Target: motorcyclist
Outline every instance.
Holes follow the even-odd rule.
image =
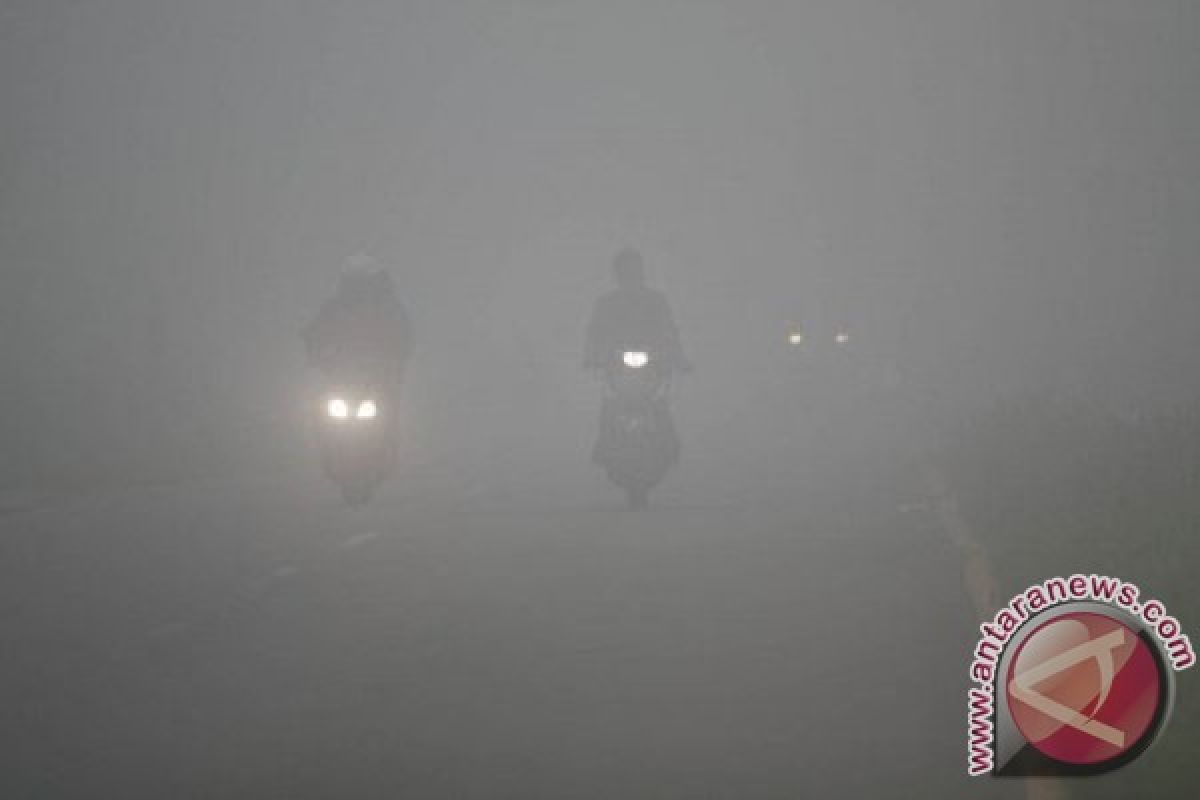
[[[685,356],[669,304],[662,293],[646,285],[643,259],[637,251],[627,247],[617,254],[612,265],[616,288],[597,300],[587,330],[583,359],[585,368],[596,370],[609,370],[624,351],[644,351],[649,353],[659,375],[668,376],[674,371],[690,371],[691,365]],[[619,405],[618,398],[608,395],[601,409],[598,435],[592,454],[592,461],[611,470]],[[660,395],[654,402],[653,414],[662,435],[660,453],[664,464],[672,464],[678,459],[680,444],[665,397]]]
[[[608,366],[615,354],[627,350],[650,350],[661,369],[690,371],[690,364],[684,355],[676,325],[667,300],[661,292],[646,285],[644,262],[639,252],[627,246],[614,258],[613,271],[616,288],[599,298],[596,303],[587,330],[584,357],[584,368],[600,369]]]
[[[386,363],[393,371],[393,377],[398,381],[408,360],[412,347],[412,332],[408,317],[399,299],[391,276],[371,256],[359,254],[348,259],[341,273],[334,296],[323,303],[316,317],[304,328],[302,335],[310,365],[327,372],[349,359]]]

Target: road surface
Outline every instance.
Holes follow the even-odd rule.
[[[598,483],[570,491],[485,491],[469,483],[431,491],[445,476],[404,474],[366,510],[343,509],[330,488],[308,472],[251,481],[131,489],[9,509],[0,517],[0,609],[3,625],[0,797],[13,798],[731,798],[1024,796],[1017,784],[965,783],[965,673],[975,620],[962,584],[962,564],[905,464],[810,472],[788,491],[753,496],[667,487],[649,512],[629,513]]]

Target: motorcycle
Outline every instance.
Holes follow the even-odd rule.
[[[356,506],[367,503],[380,483],[391,473],[396,461],[395,411],[396,381],[387,363],[359,362],[330,370],[318,415],[317,436],[322,469],[325,475],[340,487],[341,494],[347,505]]]
[[[599,434],[592,459],[604,468],[610,481],[625,490],[630,509],[647,508],[649,493],[678,459],[680,446],[669,407],[670,370],[667,364],[650,352],[642,350],[627,350],[618,353],[604,369],[606,391],[600,414]]]

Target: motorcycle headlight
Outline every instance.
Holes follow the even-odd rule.
[[[336,419],[344,419],[348,417],[349,413],[349,407],[344,399],[340,397],[332,397],[327,401],[326,411],[329,417]]]
[[[371,400],[363,400],[358,406],[356,413],[357,419],[374,419],[377,415],[378,410],[375,402]]]
[[[628,367],[634,369],[639,369],[646,366],[649,361],[649,357],[646,352],[636,351],[627,351],[623,353],[623,363]]]

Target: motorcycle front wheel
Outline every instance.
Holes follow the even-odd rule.
[[[343,500],[347,506],[359,506],[364,505],[369,502],[373,493],[374,486],[370,481],[362,480],[357,481],[352,481],[341,484],[341,492]]]
[[[645,510],[648,506],[649,487],[640,484],[626,487],[626,492],[628,507],[632,510]]]

